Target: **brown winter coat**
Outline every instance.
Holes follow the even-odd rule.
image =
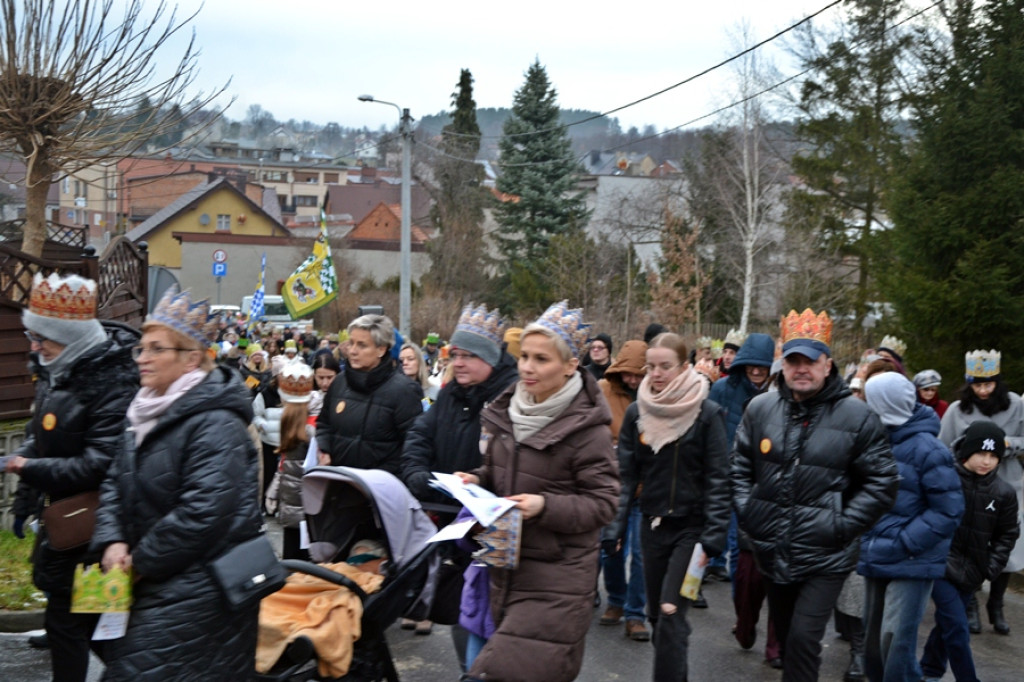
[[[515,571],[491,568],[491,610],[497,629],[472,666],[470,676],[490,682],[561,682],[575,679],[582,663],[585,637],[592,619],[594,590],[597,577],[600,529],[614,518],[620,485],[608,425],[611,418],[592,375],[583,371],[584,387],[555,421],[517,445],[514,440],[508,409],[515,383],[481,413],[484,465],[476,471],[482,486],[501,496],[528,493],[543,495],[546,503],[540,515],[524,523],[519,566]]]
[[[630,391],[622,381],[621,373],[626,372],[643,375],[647,372],[645,366],[646,360],[645,355],[648,345],[641,340],[630,340],[625,343],[613,362],[605,372],[605,376],[598,383],[611,411],[612,418],[610,426],[613,445],[618,442],[619,433],[626,410],[630,404],[636,400],[636,391]]]

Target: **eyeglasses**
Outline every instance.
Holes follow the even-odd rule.
[[[464,352],[451,352],[449,356],[451,361],[469,360],[478,357],[472,353]]]
[[[41,336],[30,331],[25,331],[24,334],[28,340],[32,343],[40,345],[50,340],[48,338]]]
[[[132,348],[132,355],[134,359],[138,359],[146,354],[153,356],[160,355],[168,351],[179,351],[184,352],[197,351],[200,349],[195,349],[171,347],[166,347],[152,346],[148,347],[136,346]]]

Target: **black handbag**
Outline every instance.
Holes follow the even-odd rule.
[[[229,609],[233,611],[241,611],[257,603],[264,598],[282,588],[289,573],[279,562],[265,534],[261,534],[231,548],[210,563],[210,569],[221,590]]]

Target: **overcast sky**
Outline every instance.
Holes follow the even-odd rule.
[[[619,3],[522,0],[492,3],[451,0],[438,2],[331,0],[207,0],[194,23],[199,48],[200,84],[207,89],[231,79],[229,92],[237,98],[226,115],[241,120],[251,104],[260,104],[279,120],[306,119],[322,124],[333,121],[347,127],[393,127],[399,115],[392,107],[356,101],[364,93],[408,107],[414,118],[447,110],[462,68],[470,68],[475,80],[475,97],[478,107],[508,107],[535,57],[545,66],[561,107],[607,111],[684,80],[736,51],[737,26],[746,19],[753,43],[830,4],[830,0],[714,0]],[[654,124],[659,130],[679,125],[730,100],[727,68],[616,114],[624,128]],[[767,52],[785,76],[795,70],[778,50]],[[177,0],[181,16],[199,8],[201,0]],[[815,21],[832,22],[838,8],[832,8]]]

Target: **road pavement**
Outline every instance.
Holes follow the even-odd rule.
[[[752,650],[742,650],[729,633],[733,620],[728,583],[714,583],[704,587],[710,609],[690,611],[690,622],[693,628],[690,644],[690,680],[713,682],[777,682],[782,675],[763,663],[763,622],[760,627],[758,643]],[[593,625],[588,635],[584,665],[578,679],[584,682],[646,681],[651,678],[652,645],[627,640],[622,626],[600,626],[598,619],[603,609],[595,609]],[[459,672],[447,626],[435,626],[433,634],[423,637],[396,627],[387,632],[402,682],[455,682]],[[1024,596],[1012,592],[1007,595],[1007,615],[1013,631],[1009,637],[997,636],[987,624],[984,633],[973,637],[972,642],[980,679],[986,682],[1018,682],[1024,678]],[[46,682],[50,679],[48,652],[29,648],[26,642],[28,633],[0,635],[0,680],[12,682]],[[821,681],[840,681],[848,663],[848,645],[837,638],[830,628],[824,641]],[[921,646],[933,622],[930,609],[920,631]],[[102,666],[95,658],[89,676],[90,682],[100,680]],[[944,680],[953,680],[948,672]]]

